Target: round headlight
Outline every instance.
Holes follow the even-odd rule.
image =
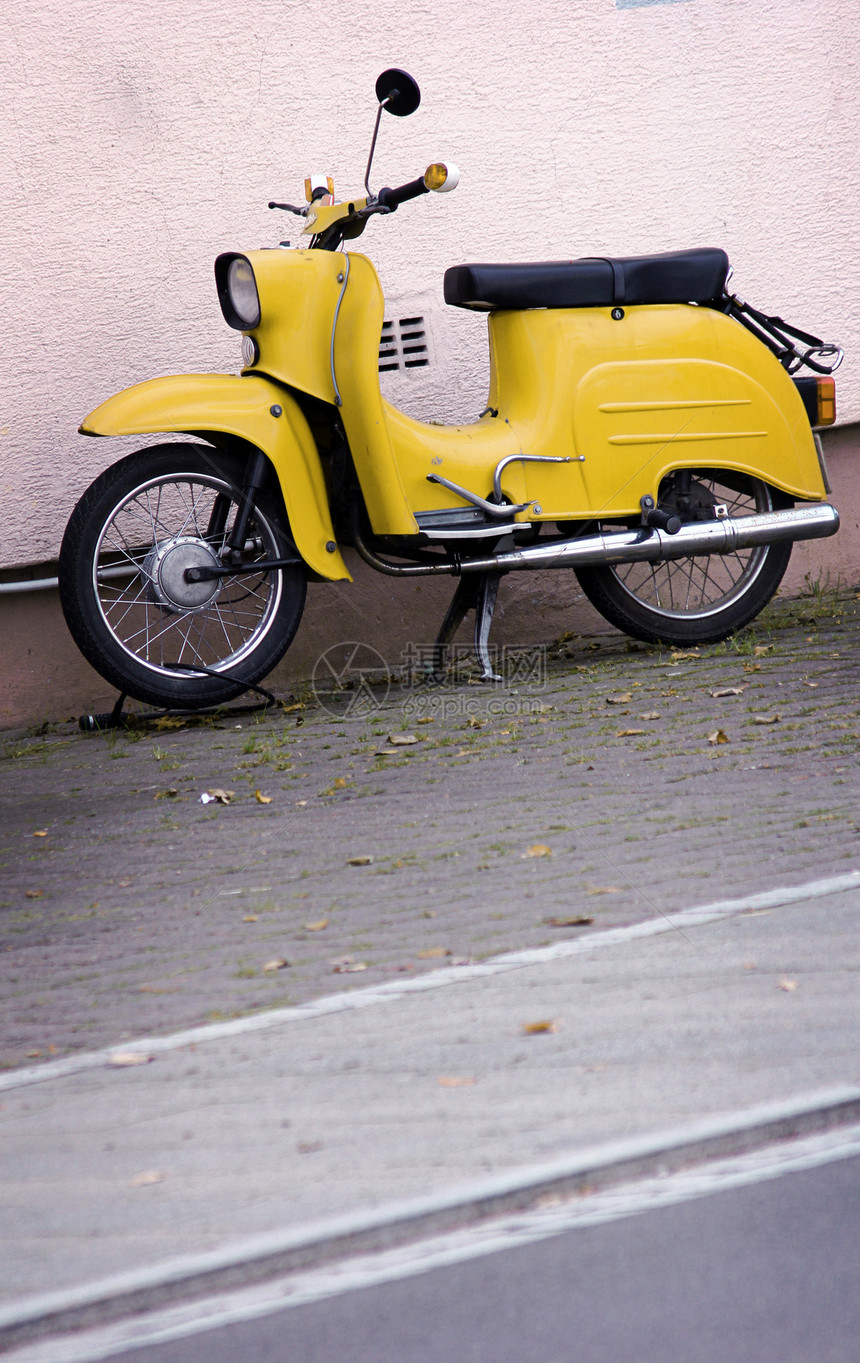
[[[236,257],[230,263],[227,274],[227,285],[229,300],[237,317],[247,328],[252,329],[260,324],[260,303],[256,283],[251,265],[244,257]]]

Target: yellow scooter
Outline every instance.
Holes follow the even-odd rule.
[[[694,645],[722,639],[754,618],[779,586],[795,540],[827,536],[838,529],[816,428],[835,421],[835,371],[843,352],[728,294],[729,258],[717,248],[629,258],[454,266],[444,276],[447,303],[488,313],[491,376],[487,407],[472,424],[445,427],[410,419],[383,399],[379,381],[384,305],[379,279],[368,257],[343,250],[371,221],[426,193],[456,188],[457,168],[437,162],[412,183],[371,194],[370,172],[382,111],[408,116],[421,101],[417,84],[396,68],[377,80],[378,107],[363,196],[336,203],[326,176],[307,180],[305,205],[271,204],[301,216],[306,246],[221,254],[214,265],[223,318],[242,335],[242,375],[186,375],[145,381],[112,397],[84,419],[80,432],[101,437],[183,432],[206,443],[160,443],[120,460],[95,480],[72,513],[60,555],[60,592],[67,623],[84,656],[120,691],[156,705],[192,708],[228,701],[256,683],[281,659],[299,625],[308,580],[349,580],[340,548],[350,544],[373,569],[393,577],[448,574],[459,582],[436,643],[435,668],[468,610],[475,611],[475,648],[487,681],[494,677],[487,643],[500,575],[526,569],[573,569],[587,597],[608,620],[637,639]]]

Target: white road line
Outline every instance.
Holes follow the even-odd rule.
[[[399,1280],[580,1229],[601,1224],[860,1155],[860,1125],[761,1149],[745,1155],[712,1161],[695,1168],[609,1188],[590,1195],[556,1199],[532,1211],[510,1215],[385,1252],[367,1254],[244,1289],[226,1293],[71,1336],[34,1343],[4,1355],[4,1363],[97,1363],[131,1349],[160,1344],[370,1287]]]
[[[726,900],[541,947],[506,953],[480,963],[439,969],[420,976],[311,1000],[305,1003],[242,1018],[191,1028],[162,1037],[147,1037],[37,1066],[25,1067],[0,1075],[0,1091],[57,1079],[105,1066],[117,1051],[155,1055],[226,1038],[245,1035],[338,1012],[380,1005],[420,992],[445,987],[624,944],[639,939],[687,929],[755,910],[781,907],[811,899],[817,899],[860,888],[860,870],[825,878],[794,887],[756,893],[743,898]]]

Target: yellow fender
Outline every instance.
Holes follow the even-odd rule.
[[[246,439],[268,456],[278,475],[293,538],[299,552],[312,571],[327,580],[352,580],[335,542],[324,478],[316,445],[305,417],[294,397],[281,386],[260,375],[237,376],[201,374],[165,377],[143,382],[116,394],[90,413],[79,428],[84,435],[111,436],[162,433],[202,434],[216,432]]]

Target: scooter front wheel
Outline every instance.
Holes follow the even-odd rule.
[[[775,593],[788,565],[792,543],[777,543],[716,555],[699,555],[662,562],[609,565],[576,569],[576,575],[587,598],[608,621],[632,637],[649,642],[682,645],[713,643],[732,635],[757,616]],[[789,500],[760,480],[726,471],[697,470],[692,473],[692,495],[706,519],[711,505],[725,504],[732,518],[774,510],[791,504]],[[673,480],[669,478],[660,490],[660,503],[672,506]]]
[[[243,461],[205,446],[176,444],[153,447],[128,456],[99,476],[77,504],[66,529],[59,561],[60,600],[69,629],[84,656],[108,682],[137,699],[160,707],[195,709],[231,700],[261,679],[282,657],[298,629],[306,594],[306,575],[303,565],[261,572],[254,565],[262,560],[296,556],[288,535],[282,500],[278,488],[262,487],[246,531],[242,562],[229,575],[188,582],[187,569],[222,567],[220,553],[227,541],[242,497]]]

